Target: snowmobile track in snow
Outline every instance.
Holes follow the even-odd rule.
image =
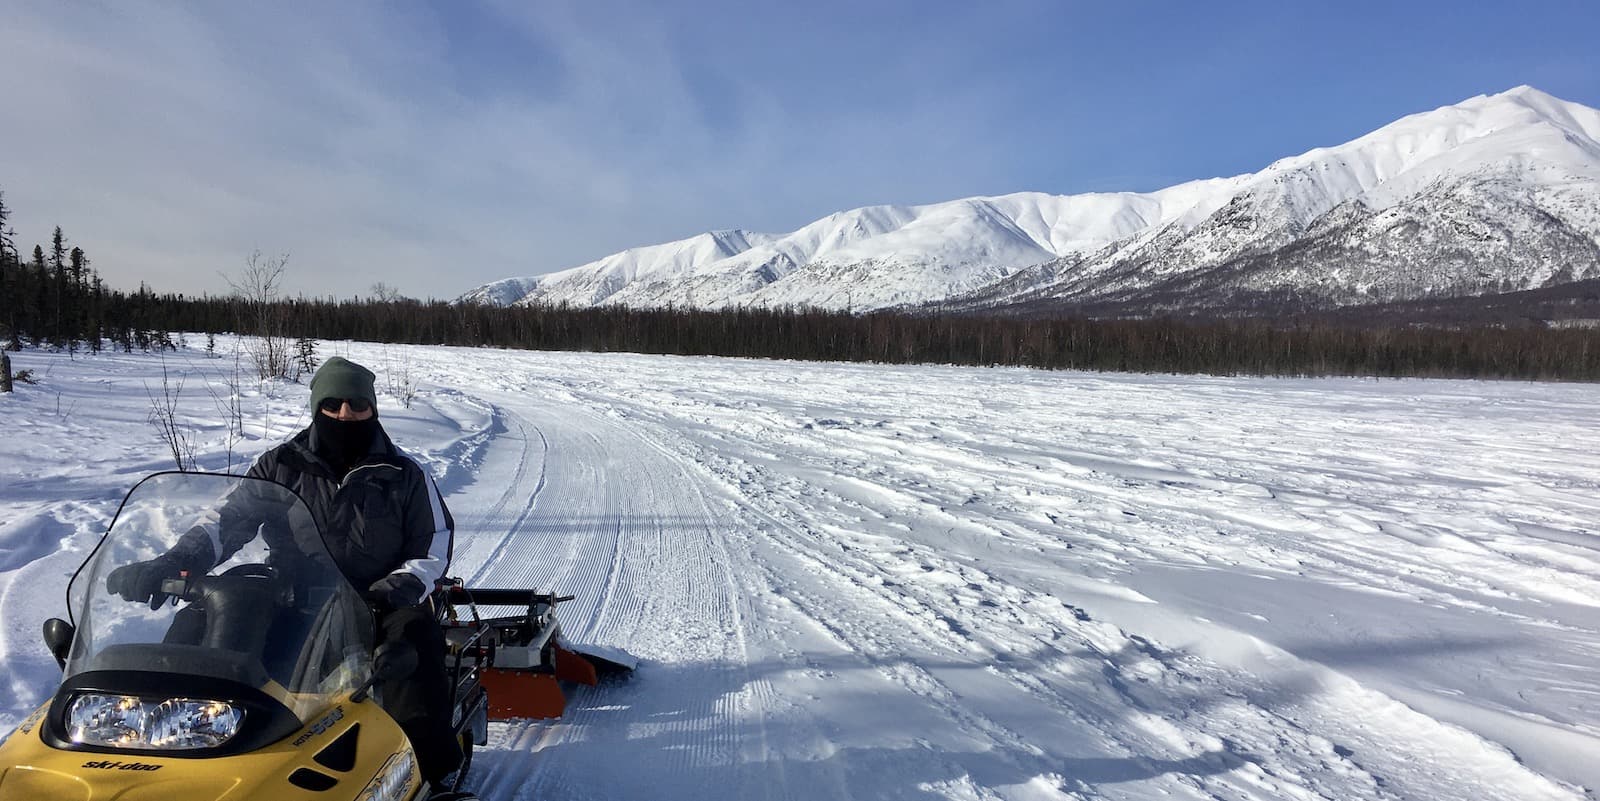
[[[582,792],[601,755],[574,743],[600,738],[626,737],[640,723],[619,718],[619,710],[665,700],[678,705],[650,736],[668,742],[656,752],[654,783],[697,771],[706,764],[730,764],[743,746],[734,715],[718,708],[736,687],[656,699],[643,696],[655,663],[679,664],[697,658],[731,664],[742,664],[740,617],[727,554],[710,523],[712,513],[676,461],[631,430],[579,408],[548,409],[524,402],[514,409],[499,395],[488,397],[511,445],[522,432],[519,446],[486,454],[486,474],[511,476],[508,486],[492,483],[498,494],[483,515],[462,514],[461,536],[495,543],[491,550],[471,545],[459,570],[480,586],[531,586],[578,596],[560,609],[569,640],[621,647],[647,662],[630,684],[578,690],[561,721],[497,724],[491,745],[482,755],[473,784],[484,791],[513,792],[508,798],[561,798]],[[682,653],[684,636],[709,645],[724,641],[706,653]],[[504,534],[480,527],[504,527]]]
[[[424,387],[414,406],[384,405],[385,428],[427,461],[458,520],[455,574],[482,583],[574,593],[560,611],[570,640],[626,650],[642,659],[633,681],[578,691],[561,721],[494,725],[470,783],[489,800],[661,799],[1049,801],[1592,800],[1600,717],[1590,678],[1600,665],[1600,548],[1591,522],[1600,480],[1594,387],[1483,382],[1232,379],[454,349],[407,349]],[[163,366],[154,356],[25,354],[48,362],[72,417],[52,416],[53,398],[16,393],[16,432],[0,444],[0,533],[4,669],[16,696],[2,712],[14,724],[60,675],[37,641],[41,618],[59,612],[60,586],[132,480],[158,465],[141,389]],[[251,451],[268,448],[304,422],[304,386],[280,385],[252,398]],[[341,355],[380,364],[381,347],[339,342]],[[220,439],[202,440],[203,462],[225,464]],[[42,476],[74,497],[51,501]]]

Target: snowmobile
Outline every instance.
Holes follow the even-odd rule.
[[[260,479],[201,473],[156,473],[129,491],[106,533],[68,585],[68,620],[52,619],[44,625],[44,641],[64,673],[55,695],[0,742],[0,800],[144,801],[182,799],[365,801],[444,801],[474,798],[462,790],[473,747],[485,744],[490,720],[560,717],[566,704],[562,683],[594,684],[635,667],[625,653],[582,653],[563,641],[555,610],[568,596],[524,590],[467,588],[458,581],[442,582],[432,597],[449,645],[445,666],[452,677],[452,729],[467,758],[448,787],[427,787],[406,736],[382,708],[383,690],[411,674],[419,655],[408,643],[377,643],[376,608],[342,577],[305,503],[286,487]],[[225,505],[231,520],[247,519],[259,536],[204,575],[185,573],[166,580],[150,603],[130,603],[106,589],[111,570],[166,553],[184,531],[216,524]],[[479,607],[517,607],[517,614],[485,618]]]

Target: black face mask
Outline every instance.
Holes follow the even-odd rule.
[[[361,461],[370,453],[379,429],[377,417],[359,421],[341,421],[319,412],[314,415],[312,443],[313,452],[342,473]]]

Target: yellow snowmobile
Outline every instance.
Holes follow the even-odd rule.
[[[55,696],[0,742],[0,801],[200,801],[205,798],[232,801],[442,801],[473,798],[461,789],[473,746],[485,744],[489,719],[560,716],[565,704],[559,681],[588,683],[634,667],[624,654],[611,659],[569,651],[562,642],[554,607],[566,598],[523,590],[469,590],[458,583],[433,594],[450,647],[446,667],[455,678],[453,730],[468,757],[449,788],[426,788],[406,735],[382,709],[383,688],[414,671],[418,655],[407,643],[377,643],[374,610],[336,567],[304,502],[286,487],[265,480],[212,474],[162,473],[147,478],[129,492],[103,539],[68,585],[69,620],[52,619],[45,624],[45,641],[65,672]],[[115,568],[164,554],[190,529],[216,525],[223,505],[236,522],[244,514],[260,535],[205,575],[186,574],[167,580],[151,603],[130,603],[108,591],[105,578]],[[507,617],[481,617],[477,605],[524,606],[527,612]],[[471,607],[465,622],[456,607]]]

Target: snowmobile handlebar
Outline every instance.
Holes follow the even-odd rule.
[[[163,579],[159,585],[161,592],[180,600],[192,603],[215,599],[214,603],[242,603],[236,599],[265,600],[274,606],[288,606],[294,601],[290,587],[277,572],[264,565],[251,565],[233,569],[222,575],[195,575],[186,573],[179,577]]]
[[[236,569],[224,575],[194,575],[164,579],[159,586],[163,593],[205,609],[205,623],[199,644],[207,647],[258,654],[265,642],[267,626],[260,612],[263,608],[286,607],[292,603],[292,595],[271,569]]]

